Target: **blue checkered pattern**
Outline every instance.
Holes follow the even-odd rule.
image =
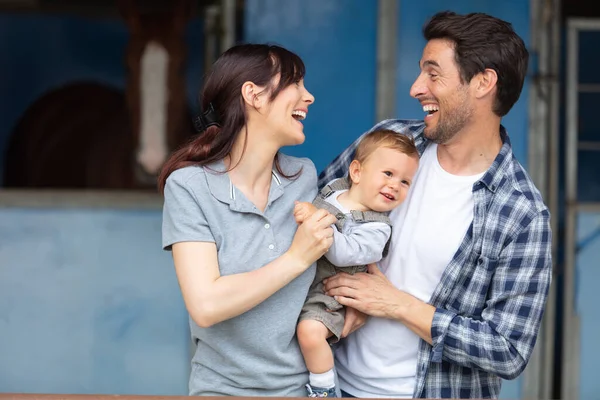
[[[501,126],[503,146],[490,168],[473,187],[474,205],[473,221],[462,243],[444,272],[430,302],[436,309],[432,327],[433,346],[422,340],[419,345],[417,376],[414,397],[429,398],[498,398],[502,379],[514,379],[524,370],[533,350],[543,314],[552,274],[550,214],[532,180],[513,155],[509,138]],[[387,129],[412,136],[421,155],[429,143],[423,136],[424,125],[421,120],[385,120],[371,129]],[[323,186],[331,180],[345,175],[361,136],[337,157],[319,176],[319,187]]]

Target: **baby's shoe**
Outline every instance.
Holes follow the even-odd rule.
[[[308,393],[308,397],[318,397],[316,398],[329,397],[335,398],[337,397],[335,387],[329,388],[328,389],[324,388],[312,387],[308,384],[306,384],[306,386]]]

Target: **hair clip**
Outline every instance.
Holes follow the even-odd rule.
[[[209,127],[214,125],[217,126],[221,126],[219,121],[219,117],[212,104],[213,103],[209,103],[208,109],[199,115],[195,117],[193,122],[196,130],[200,133],[205,131]]]

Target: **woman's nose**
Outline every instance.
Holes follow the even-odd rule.
[[[305,92],[304,99],[308,104],[313,104],[315,100],[314,96],[305,88]]]

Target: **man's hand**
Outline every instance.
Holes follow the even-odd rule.
[[[310,217],[317,209],[312,203],[295,201],[294,212],[294,216],[297,223],[300,224]]]
[[[368,264],[368,273],[359,273],[352,275],[340,272],[324,281],[326,294],[332,296],[341,304],[355,309],[371,316],[397,320],[402,323],[430,344],[432,344],[431,327],[436,308],[411,295],[396,288],[374,264]]]
[[[375,264],[368,264],[368,273],[359,273],[352,275],[341,272],[331,277],[324,280],[326,294],[332,296],[341,304],[355,309],[359,311],[372,316],[385,318],[398,319],[398,308],[404,303],[403,292],[399,291],[381,272]]]
[[[342,332],[341,337],[344,338],[358,329],[363,326],[366,322],[368,315],[350,307],[345,307],[345,315],[344,326]]]

